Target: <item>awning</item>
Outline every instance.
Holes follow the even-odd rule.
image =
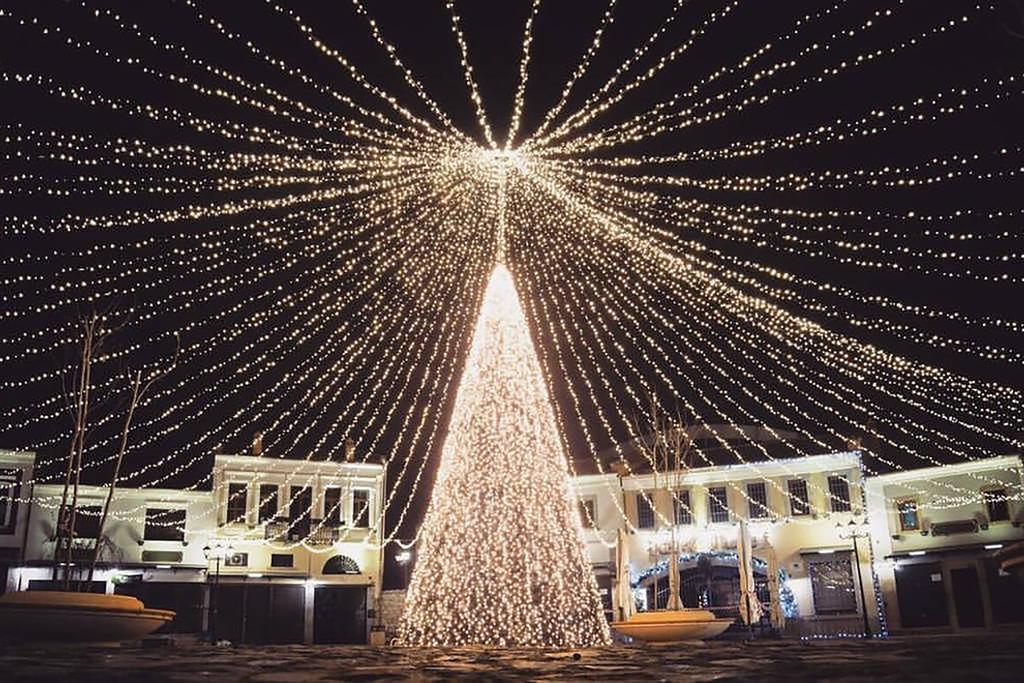
[[[846,552],[852,552],[853,548],[850,546],[825,546],[821,547],[802,548],[798,551],[800,555],[825,555]]]
[[[997,542],[987,543],[978,543],[956,546],[947,546],[934,548],[916,549],[905,550],[886,555],[884,559],[905,559],[917,557],[933,557],[943,555],[958,554],[962,553],[995,552],[1013,541],[1001,542]]]

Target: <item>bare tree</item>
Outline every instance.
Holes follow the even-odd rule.
[[[81,319],[82,339],[78,362],[72,374],[74,388],[71,396],[65,391],[66,401],[73,420],[73,426],[61,502],[58,509],[52,580],[57,581],[59,568],[63,567],[63,579],[65,591],[70,587],[70,569],[72,562],[72,549],[77,518],[77,503],[82,459],[90,411],[93,361],[107,334],[103,322],[104,316],[94,311]],[[70,506],[68,499],[70,491],[71,495]]]
[[[126,374],[129,381],[130,393],[121,432],[118,450],[113,471],[98,526],[98,537],[94,546],[86,582],[86,586],[91,585],[99,556],[103,534],[110,507],[115,491],[127,447],[130,429],[137,408],[154,383],[168,375],[176,367],[180,352],[180,337],[175,333],[176,345],[174,354],[170,362],[165,368],[152,371],[144,380],[142,370],[137,370],[133,373],[129,371]]]
[[[637,445],[654,472],[655,491],[667,490],[672,503],[668,575],[669,581],[669,597],[665,608],[679,611],[683,606],[680,599],[678,562],[680,549],[677,539],[677,527],[676,511],[683,502],[679,495],[687,472],[692,468],[692,459],[695,454],[689,420],[678,405],[671,414],[663,410],[654,394],[650,391],[648,395],[649,413],[646,426],[636,423]]]

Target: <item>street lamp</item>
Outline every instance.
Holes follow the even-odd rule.
[[[211,645],[216,645],[217,641],[216,631],[217,621],[217,599],[221,562],[232,551],[231,546],[219,543],[215,543],[213,546],[207,545],[203,548],[203,552],[208,564],[211,559],[215,560],[215,574],[213,586],[210,596],[209,619],[210,639]]]
[[[403,573],[403,584],[404,588],[408,589],[409,581],[408,572],[408,568],[412,558],[412,552],[408,550],[402,550],[395,555],[396,562],[402,567]]]
[[[839,536],[843,539],[852,539],[854,556],[857,573],[864,626],[865,636],[870,638],[872,634],[869,622],[867,604],[859,554],[858,539],[871,537],[868,527],[868,521],[866,518],[861,522],[851,519],[847,525],[837,523],[837,527],[840,531]]]

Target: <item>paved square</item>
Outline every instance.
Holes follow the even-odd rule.
[[[975,636],[937,636],[865,641],[791,641],[723,642],[652,646],[618,646],[574,653],[513,650],[422,650],[352,646],[281,646],[212,648],[195,645],[155,648],[44,647],[37,645],[5,645],[0,648],[0,668],[6,680],[135,681],[239,681],[278,682],[342,680],[368,681],[377,680],[533,680],[646,681],[666,680],[725,681],[749,680],[910,681],[1024,681],[1024,633]]]

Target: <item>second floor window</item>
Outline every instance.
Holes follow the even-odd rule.
[[[165,541],[185,541],[185,530],[186,513],[185,509],[160,509],[146,508],[145,515],[144,540]]]
[[[904,531],[917,530],[920,528],[920,522],[918,514],[918,505],[916,499],[905,499],[896,502],[896,508],[899,521],[900,529]]]
[[[596,504],[594,498],[578,498],[579,507],[579,511],[581,523],[584,528],[592,528],[596,527]]]
[[[674,511],[675,525],[689,525],[693,524],[693,519],[689,489],[673,492]]]
[[[352,525],[359,528],[365,528],[369,527],[370,520],[369,497],[369,491],[365,489],[354,489],[352,492],[352,515],[353,521]]]
[[[725,487],[712,487],[708,489],[708,514],[710,522],[715,523],[720,523],[729,522],[730,518],[727,499],[727,492]]]
[[[990,522],[1010,521],[1009,504],[1007,498],[1007,490],[1004,488],[984,490],[983,495],[987,514]]]
[[[342,523],[342,511],[341,488],[337,487],[330,487],[325,489],[324,494],[324,518],[330,526],[340,526]]]
[[[230,483],[228,487],[228,497],[226,509],[226,523],[240,522],[244,523],[246,519],[248,485],[244,483]]]
[[[100,517],[102,513],[102,506],[79,506],[74,518],[74,534],[76,538],[96,539],[100,538]]]
[[[799,479],[788,481],[788,490],[790,499],[791,513],[794,516],[801,516],[810,514],[810,509],[807,484],[805,480]]]
[[[846,477],[838,475],[832,475],[828,477],[828,485],[831,508],[832,512],[849,512],[851,509],[851,504],[849,483]]]
[[[654,511],[647,495],[641,492],[636,495],[637,515],[637,527],[643,529],[651,529],[655,527],[654,518]]]
[[[0,469],[0,534],[14,534],[16,525],[18,508],[17,500],[20,494],[21,469]]]
[[[279,487],[275,484],[261,484],[259,488],[259,522],[264,523],[272,520],[277,516],[278,510]]]
[[[755,482],[747,484],[747,493],[749,500],[749,517],[752,519],[760,519],[768,517],[770,511],[768,506],[766,485],[765,482]]]

